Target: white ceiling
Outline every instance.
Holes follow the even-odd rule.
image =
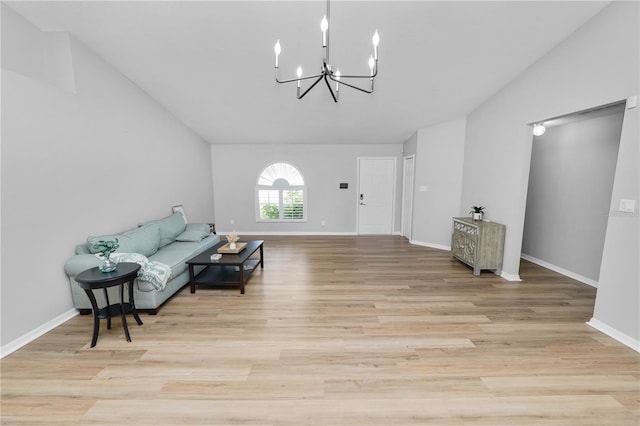
[[[320,20],[325,13],[325,1],[81,1],[61,2],[11,1],[6,4],[45,31],[68,31],[99,54],[210,143],[402,143],[418,129],[468,114],[605,7],[608,1],[331,1],[331,62],[345,74],[368,73],[367,60],[372,51],[371,36],[377,28],[381,37],[379,71],[373,96],[343,88],[339,104],[333,102],[325,86],[318,85],[303,100],[295,100],[295,84],[279,85],[274,82],[273,44],[279,38],[283,49],[280,59],[282,77],[293,77],[298,64],[307,72],[318,72],[322,60]]]

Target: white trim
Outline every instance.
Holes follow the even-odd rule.
[[[413,215],[413,211],[415,180],[415,155],[414,154],[403,157],[402,181],[401,220],[401,226],[400,235],[405,236],[405,227],[408,227],[408,234],[406,237],[411,241],[413,229],[412,225]],[[406,172],[405,167],[409,159],[413,161],[411,177],[412,188],[410,190],[411,197],[410,202],[408,224],[404,224],[405,214],[405,196],[407,192],[405,187],[406,185]]]
[[[451,251],[451,247],[449,246],[438,244],[419,241],[412,239],[408,241],[412,244],[431,248],[447,251]]]
[[[306,236],[304,235],[313,236],[354,236],[359,235],[355,232],[322,232],[300,231],[287,231],[283,232],[277,231],[236,231],[241,237],[246,235],[251,236],[267,236],[271,235],[276,236]],[[229,235],[232,231],[218,231],[217,234],[222,236],[223,235]]]
[[[79,314],[78,310],[74,308],[62,314],[42,325],[20,337],[5,345],[0,348],[0,359],[12,353],[31,342],[64,323]]]
[[[631,337],[626,335],[594,318],[585,323],[592,327],[610,337],[627,346],[635,351],[640,353],[640,341],[636,340]]]
[[[533,257],[522,253],[521,258],[553,271],[596,288],[598,287],[598,282],[594,280],[564,269],[549,263]]]
[[[522,281],[519,275],[515,275],[506,273],[503,270],[499,276],[508,281],[519,282],[517,281]]]

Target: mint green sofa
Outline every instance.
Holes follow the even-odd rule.
[[[149,282],[136,279],[134,286],[134,298],[136,307],[139,311],[156,314],[163,303],[190,281],[186,260],[217,244],[220,240],[219,236],[210,233],[208,224],[187,224],[182,213],[176,213],[163,219],[145,223],[137,228],[117,234],[87,237],[87,242],[76,246],[76,254],[65,263],[64,269],[69,278],[71,292],[74,305],[83,314],[91,313],[91,304],[86,294],[74,279],[82,271],[99,265],[100,261],[92,252],[91,245],[98,240],[112,240],[117,238],[120,246],[116,252],[142,254],[152,261],[160,262],[169,266],[171,270],[171,275],[163,290],[158,290]],[[119,300],[118,287],[111,287],[109,291],[109,299],[112,304]],[[95,291],[98,306],[105,306],[103,291]]]

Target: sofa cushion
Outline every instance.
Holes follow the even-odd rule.
[[[158,250],[149,260],[163,263],[170,266],[172,273],[172,279],[178,276],[187,270],[187,266],[185,262],[192,257],[211,247],[215,246],[219,241],[218,235],[211,235],[198,242],[183,242],[177,241]]]
[[[88,253],[86,254],[77,255],[65,262],[64,269],[68,276],[73,278],[77,275],[86,270],[100,265],[101,261],[93,254]]]
[[[199,242],[206,237],[210,235],[210,228],[208,224],[187,224],[186,228],[187,229],[175,238],[176,241],[185,242]]]
[[[113,235],[91,236],[87,237],[87,246],[90,253],[94,254],[99,252],[93,246],[99,242],[99,241],[118,240],[119,247],[116,252],[126,253],[124,252],[134,252],[133,240],[129,237],[125,235],[119,235],[115,234]],[[76,248],[76,252],[79,250]]]
[[[175,241],[177,236],[184,232],[187,225],[182,214],[177,212],[172,215],[160,220],[154,222],[158,224],[160,232],[160,240],[159,247],[162,247]]]
[[[157,252],[160,244],[160,230],[157,223],[152,222],[144,225],[138,228],[126,232],[122,235],[132,239],[132,249],[130,252],[138,253],[148,257]],[[119,251],[124,252],[124,249]]]

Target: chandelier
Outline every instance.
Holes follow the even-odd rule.
[[[334,101],[338,103],[340,86],[343,85],[369,94],[374,92],[374,79],[377,75],[378,71],[378,46],[380,38],[376,29],[372,38],[373,48],[373,53],[370,57],[368,63],[370,70],[370,75],[342,75],[339,69],[330,64],[329,57],[329,39],[330,7],[329,0],[327,0],[326,14],[321,21],[320,26],[322,33],[322,44],[324,55],[320,73],[312,75],[303,76],[302,66],[298,66],[296,72],[297,78],[282,80],[278,79],[279,61],[279,56],[282,50],[279,39],[274,46],[275,58],[275,79],[277,83],[284,83],[297,82],[297,99],[301,99],[322,80],[324,80]],[[370,79],[370,85],[368,89],[356,86],[354,82],[358,79]],[[301,82],[304,80],[314,80],[307,89],[301,93]],[[335,91],[333,87],[332,82],[335,83]],[[344,81],[351,80],[351,82]]]

